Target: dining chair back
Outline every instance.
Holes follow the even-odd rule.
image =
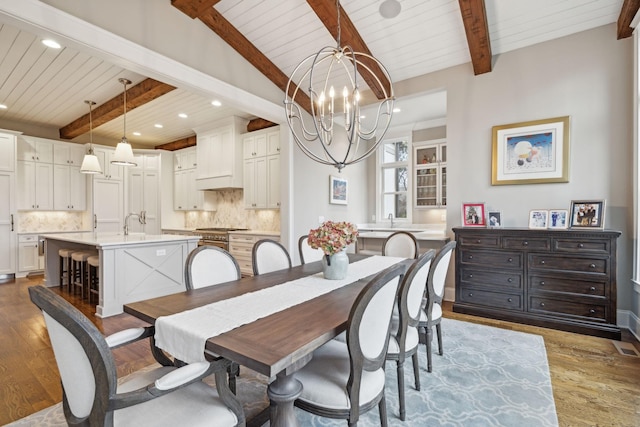
[[[419,324],[419,329],[423,331],[424,341],[426,344],[428,366],[427,371],[432,373],[432,353],[431,349],[432,335],[432,327],[435,326],[437,334],[439,355],[443,355],[442,334],[441,328],[442,308],[442,302],[444,295],[447,275],[452,254],[456,246],[456,241],[451,241],[444,245],[437,254],[432,264],[427,281],[427,290],[426,297],[423,301],[423,307]]]
[[[298,242],[298,246],[301,264],[309,263],[321,260],[324,255],[323,251],[320,249],[315,249],[308,245],[308,235],[304,235],[299,238]]]
[[[397,377],[399,397],[399,406],[400,418],[403,422],[406,418],[404,380],[404,362],[408,357],[412,357],[414,376],[414,382],[416,390],[420,390],[419,362],[418,357],[419,332],[418,328],[422,307],[422,301],[426,291],[427,280],[432,262],[435,256],[435,250],[431,249],[420,256],[409,268],[403,278],[398,295],[397,314],[393,314],[390,339],[386,359],[396,362]]]
[[[255,243],[252,250],[252,265],[254,275],[264,274],[274,271],[291,268],[292,266],[291,259],[287,250],[282,244],[270,239],[262,239]]]
[[[213,246],[200,246],[189,253],[186,261],[185,274],[186,289],[195,289],[218,284],[239,279],[241,276],[239,265],[233,256],[224,249]]]
[[[419,254],[419,247],[417,239],[411,233],[404,231],[397,231],[388,236],[383,242],[382,255],[409,258],[417,258]]]
[[[382,426],[387,426],[384,365],[389,341],[390,323],[398,287],[405,267],[399,263],[377,274],[361,291],[352,306],[348,320],[346,342],[331,340],[316,350],[310,362],[295,373],[296,377],[302,384],[302,392],[295,402],[296,406],[311,413],[332,418],[345,418],[353,427],[357,424],[360,414],[378,406]]]
[[[69,425],[111,426],[115,424],[167,426],[180,425],[195,425],[203,420],[213,421],[217,425],[234,426],[246,424],[241,404],[231,392],[225,380],[225,374],[230,362],[221,359],[211,363],[205,362],[188,365],[178,369],[174,367],[161,367],[139,371],[129,375],[125,381],[118,384],[116,365],[110,350],[137,340],[150,337],[153,333],[153,327],[126,330],[105,338],[90,320],[68,302],[44,286],[33,286],[28,289],[31,301],[42,311],[62,383],[64,416]],[[216,378],[216,391],[200,380],[213,374]]]

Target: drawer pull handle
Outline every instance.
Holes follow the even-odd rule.
[[[596,268],[596,265],[594,264],[590,264],[590,268],[593,268],[591,269]]]
[[[578,243],[578,248],[584,248],[584,244],[580,243],[579,245]]]
[[[509,263],[513,262],[513,258],[508,258],[508,262],[511,262]]]
[[[469,274],[468,278],[473,278],[473,274]]]
[[[595,314],[596,310],[595,312],[595,309],[591,309],[588,311],[592,314]]]
[[[508,278],[507,280],[510,284],[511,282],[512,284],[513,280],[512,278]]]
[[[592,291],[592,292],[596,290],[596,288],[592,286],[591,288],[590,286],[590,291]]]
[[[541,281],[540,284],[542,286],[546,285],[545,284],[545,281]]]
[[[528,244],[528,241],[523,241],[523,246],[528,246],[529,242]]]
[[[540,264],[544,265],[545,263],[545,261],[543,260],[541,260]]]
[[[473,257],[471,254],[468,258],[469,260],[473,259]]]
[[[468,293],[469,297],[473,297],[473,293],[469,293],[469,295]]]
[[[480,244],[481,242],[480,238],[479,240],[478,238],[476,241],[477,244]]]
[[[512,298],[508,298],[508,302],[510,303],[513,302]]]
[[[545,307],[545,303],[541,302],[543,303],[540,303],[540,307]]]

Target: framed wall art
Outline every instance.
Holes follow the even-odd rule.
[[[570,145],[569,134],[570,120],[569,116],[495,126],[492,129],[493,138],[492,159],[492,185],[532,184],[569,182],[569,149]]]
[[[547,229],[548,214],[548,210],[531,210],[529,216],[529,229]]]
[[[341,178],[333,176],[330,176],[330,204],[341,204],[346,205],[348,201],[348,183],[346,179]]]
[[[596,228],[600,229],[604,228],[604,212],[605,204],[604,200],[575,200],[571,202],[570,216],[570,228]]]
[[[484,227],[486,226],[485,215],[485,203],[462,203],[462,222],[463,226],[477,226]]]
[[[487,226],[491,228],[501,228],[502,226],[502,212],[500,211],[488,211],[487,218]]]
[[[565,229],[568,227],[569,211],[565,210],[549,210],[548,225],[548,229]]]

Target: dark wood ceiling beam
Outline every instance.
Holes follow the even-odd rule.
[[[356,52],[364,53],[373,56],[351,20],[342,7],[340,6],[340,41],[341,47],[348,45]],[[359,72],[361,76],[378,99],[385,99],[384,90],[388,95],[390,92],[390,83],[378,64],[374,61],[368,58],[363,57],[362,62],[366,64],[371,70],[372,74],[368,72]],[[337,40],[338,36],[338,15],[335,7],[335,3],[325,0],[307,0],[307,2],[334,38]],[[382,85],[382,88],[380,85],[374,76],[378,76]]]
[[[132,110],[153,100],[177,88],[150,78],[148,78],[134,86],[127,88],[127,111]],[[122,93],[93,109],[92,116],[93,128],[96,128],[122,115],[124,111],[124,102],[123,93]],[[60,138],[65,139],[72,139],[89,131],[89,115],[88,113],[59,129]]]
[[[477,75],[492,71],[492,57],[486,12],[484,0],[459,0],[459,4],[473,66],[474,74]]]
[[[257,118],[249,121],[247,125],[247,132],[250,132],[258,130],[264,129],[275,126],[278,124],[261,118]]]
[[[196,135],[185,138],[177,140],[167,143],[159,145],[154,147],[156,149],[161,149],[170,151],[174,151],[185,148],[196,146]]]
[[[632,21],[638,11],[640,7],[640,0],[624,0],[619,17],[617,23],[617,38],[618,40],[630,37],[634,30],[631,26]]]
[[[211,8],[221,0],[171,0],[171,4],[193,19],[197,18],[201,14],[209,8]]]

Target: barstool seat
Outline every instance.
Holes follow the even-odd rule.
[[[94,294],[99,302],[99,266],[100,262],[99,257],[100,256],[94,255],[87,257],[88,275],[88,288],[89,292],[88,297],[90,304],[93,300]]]
[[[76,287],[80,287],[81,293],[81,298],[84,298],[87,281],[87,259],[95,253],[87,251],[75,251],[71,254],[72,266],[72,284],[74,292]]]
[[[59,265],[60,277],[59,275],[60,287],[62,288],[66,285],[70,293],[71,291],[71,281],[72,283],[71,274],[71,255],[74,250],[68,249],[63,248],[58,251],[59,257]]]

